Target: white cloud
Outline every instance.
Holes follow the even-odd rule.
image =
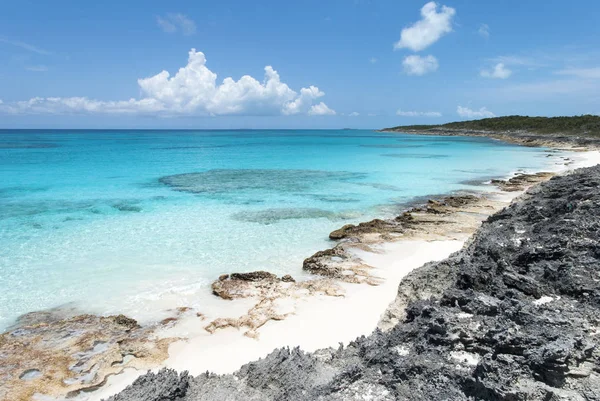
[[[438,112],[428,111],[424,112],[416,111],[408,111],[398,110],[395,115],[406,117],[440,117],[443,115],[442,114]]]
[[[546,66],[542,63],[541,63],[533,58],[528,56],[514,55],[509,55],[507,56],[500,56],[489,59],[490,62],[495,63],[501,63],[508,66],[521,66],[533,68]]]
[[[457,114],[461,117],[473,119],[486,118],[495,117],[496,115],[485,107],[483,107],[478,110],[473,110],[467,107],[457,106]]]
[[[157,22],[158,26],[166,33],[174,33],[180,31],[187,36],[194,34],[196,31],[196,26],[193,20],[192,20],[185,15],[180,13],[169,13],[165,17],[157,16]]]
[[[504,63],[499,63],[494,66],[494,68],[490,70],[483,70],[479,73],[482,77],[498,79],[506,79],[511,76],[512,72],[510,69],[506,68]]]
[[[600,67],[593,68],[574,68],[564,69],[556,72],[556,74],[561,75],[566,75],[584,79],[600,79]]]
[[[230,77],[224,79],[221,84],[217,84],[217,74],[207,68],[205,55],[193,49],[189,52],[188,63],[172,77],[166,70],[150,77],[137,80],[143,98],[117,101],[103,101],[80,97],[63,98],[57,97],[42,98],[38,97],[26,101],[14,102],[2,105],[0,112],[17,114],[38,113],[62,114],[67,113],[90,113],[176,115],[289,115],[295,114],[328,115],[336,113],[324,103],[314,104],[316,99],[326,95],[314,86],[301,89],[299,94],[281,81],[278,73],[270,66],[265,67],[265,76],[262,83],[247,74],[236,81]]]
[[[26,70],[34,72],[44,72],[48,70],[47,66],[43,65],[38,65],[36,66],[31,66],[25,67]]]
[[[441,6],[441,12],[437,12],[438,4],[432,1],[424,5],[421,10],[422,19],[401,31],[401,37],[399,41],[394,44],[394,49],[408,48],[414,51],[421,51],[428,47],[437,41],[444,35],[452,31],[452,19],[456,12],[453,8],[445,6]]]
[[[378,59],[374,57],[373,57],[368,61],[372,64],[374,64],[378,62]]]
[[[426,74],[438,70],[439,64],[437,60],[434,56],[430,55],[423,57],[416,55],[411,55],[404,58],[403,63],[404,71],[409,75],[414,75],[421,76]]]
[[[336,115],[336,112],[328,107],[325,103],[321,102],[319,104],[311,106],[310,110],[308,112],[309,115]]]
[[[480,24],[478,31],[478,34],[484,38],[489,38],[490,34],[490,29],[488,25],[486,24]]]
[[[3,43],[18,47],[28,51],[36,53],[42,55],[51,55],[52,53],[48,51],[24,42],[11,40],[4,37],[0,37],[0,43]]]
[[[353,112],[348,115],[348,116],[352,117],[356,117],[360,115],[361,114],[357,112]]]
[[[563,79],[561,80],[554,80],[520,84],[503,87],[489,93],[490,96],[501,97],[507,101],[521,101],[525,100],[530,101],[536,100],[543,101],[547,101],[550,99],[560,99],[564,100],[565,96],[577,97],[580,101],[582,97],[596,96],[600,91],[600,85],[598,81],[579,79]]]

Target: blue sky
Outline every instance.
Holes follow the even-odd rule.
[[[452,0],[433,2],[405,0],[258,1],[118,1],[88,2],[60,0],[50,1],[3,2],[0,22],[0,128],[337,128],[341,127],[372,128],[403,124],[437,123],[497,115],[567,115],[600,113],[600,50],[598,46],[600,3],[596,0],[494,1]]]

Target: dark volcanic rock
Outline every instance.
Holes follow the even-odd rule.
[[[111,400],[115,401],[150,400],[320,400],[600,400],[600,165],[562,177],[557,177],[529,191],[523,199],[489,218],[464,249],[442,262],[428,264],[412,273],[401,283],[397,299],[386,312],[385,320],[400,322],[387,331],[378,330],[369,336],[360,338],[345,348],[323,350],[308,354],[295,350],[276,350],[264,359],[246,365],[233,375],[220,376],[207,374],[192,378],[169,371],[143,377]]]
[[[275,274],[264,271],[255,271],[257,272],[241,273],[234,273],[230,276],[232,280],[251,281],[274,280],[278,278]]]
[[[133,386],[137,387],[138,391],[125,395],[126,391],[121,395],[113,398],[116,400],[126,399],[129,401],[146,401],[150,400],[163,401],[171,401],[182,400],[186,396],[190,382],[187,372],[179,374],[172,370],[163,369],[156,374],[150,372],[145,375],[140,377],[134,382]],[[124,396],[128,398],[121,398]]]
[[[401,227],[399,228],[390,222],[379,219],[375,219],[368,222],[364,222],[357,225],[348,224],[330,233],[329,238],[333,240],[340,240],[349,237],[353,235],[369,233],[376,233],[396,231],[401,231]]]

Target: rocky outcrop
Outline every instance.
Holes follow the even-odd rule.
[[[429,264],[413,272],[400,286],[398,300],[391,305],[384,320],[387,326],[344,347],[307,354],[299,350],[279,349],[263,359],[246,365],[233,375],[220,376],[209,374],[193,377],[167,370],[142,377],[110,401],[155,400],[317,400],[324,401],[366,399],[377,400],[414,400],[433,399],[456,400],[600,400],[600,170],[599,166],[551,180],[534,188],[520,201],[488,218],[466,247],[443,262]]]
[[[254,303],[247,313],[236,318],[217,318],[210,322],[205,328],[208,332],[213,333],[220,329],[231,327],[244,330],[244,335],[251,338],[259,338],[258,329],[271,320],[282,320],[295,312],[296,305],[293,301],[298,298],[317,295],[336,296],[344,296],[344,291],[334,280],[323,278],[296,282],[289,274],[279,278],[274,274],[262,271],[226,274],[219,277],[219,279],[212,283],[212,290],[215,295],[226,300],[232,300],[244,298],[252,298]]]
[[[381,285],[381,279],[374,275],[371,267],[355,256],[354,249],[372,251],[372,245],[388,241],[419,239],[434,240],[463,238],[471,234],[487,216],[500,209],[505,204],[481,195],[461,194],[435,199],[430,199],[424,204],[411,208],[395,218],[387,220],[377,219],[356,225],[346,225],[330,234],[329,238],[341,241],[332,248],[317,252],[303,261],[303,270],[312,274],[350,283],[366,283],[372,285]]]
[[[558,133],[538,133],[525,130],[481,130],[457,128],[439,127],[426,127],[421,129],[396,127],[382,130],[382,132],[393,132],[423,135],[450,136],[486,137],[524,146],[533,147],[544,147],[562,149],[578,150],[588,149],[586,150],[600,149],[600,138],[582,132],[581,135],[570,135]]]
[[[383,279],[377,276],[372,267],[364,263],[356,254],[355,249],[373,251],[372,245],[388,241],[419,239],[433,240],[446,239],[462,239],[474,232],[485,218],[501,208],[504,204],[482,195],[464,194],[458,194],[436,199],[429,199],[426,203],[412,208],[393,219],[385,220],[377,219],[356,225],[347,225],[330,234],[331,239],[341,240],[336,246],[317,252],[303,261],[303,270],[316,278],[296,282],[290,275],[279,278],[273,274],[265,271],[225,274],[219,277],[212,285],[213,294],[227,300],[246,298],[253,298],[253,306],[242,316],[214,319],[204,328],[212,334],[220,329],[231,327],[242,330],[247,337],[259,338],[259,329],[271,320],[283,320],[295,312],[294,299],[314,295],[343,296],[345,292],[339,283],[366,284],[374,286],[382,284]],[[522,189],[549,177],[548,172],[534,175],[516,175],[510,185],[514,187],[519,184]]]
[[[554,173],[546,172],[540,172],[533,174],[520,174],[507,180],[496,180],[498,179],[491,180],[491,184],[495,185],[505,192],[513,192],[522,191],[531,186],[537,183],[545,181],[555,175]]]
[[[124,369],[132,367],[145,369],[159,363],[168,356],[168,346],[174,339],[150,339],[157,326],[141,328],[135,320],[123,315],[103,317],[91,315],[74,315],[74,310],[66,308],[30,313],[21,317],[16,326],[0,336],[0,400],[29,400],[36,392],[50,396],[75,395],[82,391],[90,391],[104,384],[108,376],[119,373]]]
[[[263,271],[255,271],[257,272],[227,274],[221,275],[217,281],[213,282],[211,287],[214,294],[224,299],[230,300],[238,298],[245,298],[258,295],[261,291],[277,284],[279,280],[275,274]]]
[[[472,212],[477,213],[485,213],[484,209],[488,209],[487,214],[493,212],[494,206],[498,206],[498,202],[493,201],[483,196],[477,196],[470,194],[463,194],[444,197],[440,199],[429,199],[425,205],[417,206],[412,208],[393,219],[387,220],[376,219],[356,225],[346,225],[330,233],[329,238],[333,240],[349,240],[355,242],[371,242],[382,239],[387,240],[400,237],[414,236],[418,233],[425,234],[434,232],[431,225],[454,224],[462,224],[466,222],[457,217],[458,213]],[[445,215],[445,217],[434,217],[434,215]],[[533,180],[529,186],[534,184]]]

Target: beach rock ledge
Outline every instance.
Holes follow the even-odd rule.
[[[278,349],[263,359],[246,365],[232,375],[205,374],[195,377],[169,370],[146,374],[110,401],[205,400],[494,400],[600,400],[600,165],[553,179],[531,189],[517,202],[488,218],[464,249],[441,262],[427,264],[411,273],[400,285],[397,299],[384,314],[379,330],[344,347],[305,353],[298,349]]]

